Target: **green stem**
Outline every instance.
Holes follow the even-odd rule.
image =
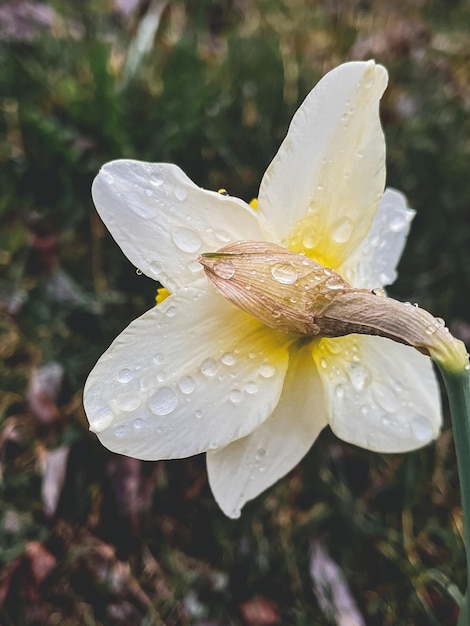
[[[470,617],[469,612],[468,587],[470,583],[470,369],[465,369],[459,372],[448,372],[440,365],[441,371],[448,394],[452,423],[454,442],[456,453],[459,478],[464,525],[467,567],[467,590],[461,608],[457,626],[468,626]]]

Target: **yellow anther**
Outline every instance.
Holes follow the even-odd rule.
[[[157,290],[157,292],[155,300],[157,305],[161,304],[165,299],[171,295],[169,291],[166,288],[162,287]]]
[[[257,198],[253,198],[250,202],[249,205],[255,210],[257,210],[258,206],[258,200]]]
[[[218,193],[222,195],[228,196],[229,195],[226,189],[222,188],[218,190]]]

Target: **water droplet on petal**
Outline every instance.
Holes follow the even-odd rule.
[[[135,393],[118,396],[110,400],[110,403],[118,409],[127,412],[131,412],[135,410],[139,406],[141,401],[139,396]]]
[[[233,519],[237,519],[241,517],[241,509],[233,509],[230,513],[230,517]]]
[[[119,372],[117,377],[119,382],[123,383],[127,383],[131,381],[133,377],[133,374],[131,370],[127,368],[122,368]]]
[[[236,404],[240,403],[242,401],[243,397],[242,391],[238,389],[234,389],[230,391],[228,396],[230,401]]]
[[[224,354],[223,354],[221,358],[221,361],[224,365],[229,366],[233,366],[236,362],[236,358],[232,353],[228,352]]]
[[[139,430],[144,427],[145,423],[143,419],[139,418],[138,418],[134,420],[133,425],[136,430]]]
[[[274,279],[278,282],[282,284],[293,284],[298,280],[299,276],[298,272],[295,267],[294,264],[289,262],[290,263],[279,263],[274,265],[271,269],[271,273]]]
[[[336,223],[333,227],[331,232],[331,236],[335,242],[340,243],[346,243],[351,237],[353,230],[353,221],[349,218],[343,218]]]
[[[424,442],[428,441],[432,438],[433,434],[433,429],[431,424],[428,419],[423,416],[417,416],[412,419],[411,424],[411,428],[414,435],[419,441]]]
[[[136,274],[140,276],[141,275],[143,274],[142,270],[138,268],[136,270]]]
[[[215,441],[211,441],[213,442],[210,442],[209,447],[212,451],[213,450],[217,449],[218,445],[219,444]]]
[[[98,433],[106,429],[113,421],[113,415],[108,404],[99,399],[91,401],[88,396],[87,403],[87,411],[90,421],[90,429],[94,432]]]
[[[211,358],[206,358],[203,362],[200,369],[201,373],[205,376],[210,377],[214,377],[217,372],[217,364],[215,360]]]
[[[371,381],[371,376],[369,371],[363,366],[357,362],[348,363],[348,368],[347,372],[350,380],[353,386],[357,391],[361,391],[369,385]]]
[[[145,193],[148,196],[146,197],[151,197],[155,194],[154,193],[152,190],[148,189],[147,190],[146,188]]]
[[[176,392],[169,387],[163,387],[156,392],[149,400],[149,408],[155,415],[162,416],[167,415],[173,412],[177,406],[178,400]]]
[[[203,270],[203,268],[201,264],[196,260],[191,260],[187,265],[188,268],[191,272],[196,273]]]
[[[215,274],[224,279],[231,279],[235,273],[235,269],[233,264],[231,260],[226,259],[222,259],[215,262],[213,266],[213,270]]]
[[[149,268],[148,269],[157,277],[162,274],[163,269],[162,265],[158,261],[154,261],[149,264]]]
[[[198,410],[197,409],[194,413],[194,415],[197,419],[201,419],[203,414],[202,411]]]
[[[258,461],[266,457],[266,451],[264,448],[260,447],[261,448],[258,448],[255,455],[255,459]]]
[[[245,387],[245,391],[249,394],[256,394],[258,390],[258,386],[255,381],[250,381],[246,383]]]
[[[259,372],[262,377],[267,379],[272,377],[275,373],[275,369],[272,365],[268,363],[265,363],[260,366],[259,371]]]
[[[180,390],[183,394],[188,395],[192,393],[194,391],[195,387],[195,383],[194,379],[190,376],[182,376],[178,382],[178,386]]]
[[[116,437],[121,438],[122,438],[128,435],[130,431],[130,429],[128,425],[124,425],[117,428],[116,428],[114,433]]]
[[[183,201],[186,199],[187,195],[185,189],[181,188],[176,188],[174,194],[175,192],[175,196],[179,201]]]
[[[156,353],[153,357],[153,362],[158,365],[163,363],[163,362],[165,358],[163,353]]]
[[[151,184],[155,187],[159,187],[163,184],[164,180],[159,177],[155,175],[152,175],[150,179]]]
[[[340,384],[336,386],[335,391],[335,396],[339,399],[340,399],[344,398],[345,392],[343,385]]]
[[[167,317],[173,317],[176,313],[177,311],[175,306],[171,306],[167,309],[166,313]]]
[[[180,228],[173,231],[171,235],[173,241],[177,248],[184,252],[191,253],[196,253],[200,248],[202,244],[201,239],[197,233],[187,228]]]
[[[226,231],[220,230],[215,231],[215,233],[216,238],[221,242],[226,243],[228,243],[230,240],[230,235]]]
[[[371,292],[372,294],[380,297],[386,297],[385,291],[381,288],[375,288],[371,290]]]
[[[395,233],[402,232],[407,226],[407,221],[405,215],[397,214],[393,216],[389,224],[389,227],[392,232],[397,232]]]

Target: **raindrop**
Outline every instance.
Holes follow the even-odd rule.
[[[211,443],[210,441],[209,448],[213,450],[217,449],[218,445],[218,443],[216,441],[212,441]]]
[[[260,366],[259,371],[259,372],[262,377],[267,379],[272,377],[275,373],[275,369],[272,365],[268,363],[265,363]]]
[[[88,400],[86,408],[87,408],[87,413],[90,417],[90,426],[92,431],[96,432],[100,432],[107,428],[113,422],[113,415],[108,405],[101,400],[97,399],[92,401]]]
[[[434,325],[429,325],[425,330],[426,334],[430,335],[434,334],[437,330],[439,325],[436,325],[432,324]]]
[[[158,365],[162,363],[164,363],[163,362],[165,358],[163,353],[156,353],[153,357],[153,362]]]
[[[134,411],[140,404],[140,399],[138,395],[134,394],[127,394],[112,400],[113,404],[123,411],[128,412]]]
[[[213,270],[215,274],[217,274],[220,278],[227,279],[231,279],[235,273],[235,269],[233,264],[231,260],[226,259],[222,259],[215,262],[213,266]]]
[[[389,227],[392,232],[397,232],[395,233],[401,232],[405,229],[407,225],[407,221],[405,216],[397,214],[398,215],[393,216],[389,224]]]
[[[176,188],[174,194],[175,192],[175,196],[179,201],[183,201],[186,199],[187,195],[186,191],[182,188]]]
[[[136,270],[136,274],[140,276],[141,275],[143,274],[142,270],[138,268]]]
[[[348,375],[353,386],[357,391],[361,391],[370,384],[371,378],[369,371],[363,366],[360,363],[354,362],[348,364]]]
[[[114,433],[116,437],[121,438],[125,437],[129,432],[130,430],[128,425],[124,425],[115,429]]]
[[[299,275],[293,263],[279,263],[275,265],[271,268],[271,273],[274,279],[278,282],[282,284],[294,284],[299,277]]]
[[[119,372],[117,377],[119,382],[123,383],[127,383],[131,381],[133,377],[133,374],[131,370],[127,368],[122,368]]]
[[[381,288],[375,288],[371,290],[371,293],[376,296],[382,297],[386,297],[385,291]]]
[[[221,230],[217,230],[219,231],[215,231],[215,235],[218,240],[223,243],[228,243],[230,240],[230,236],[228,232]]]
[[[228,352],[224,354],[223,354],[221,358],[221,361],[224,365],[229,366],[233,366],[236,362],[236,358],[232,353]]]
[[[437,317],[435,318],[438,326],[444,327],[445,325],[445,320],[439,317]]]
[[[246,383],[245,387],[245,391],[249,394],[256,394],[258,390],[258,387],[255,381],[250,381]]]
[[[167,309],[166,313],[167,317],[173,317],[176,313],[176,308],[175,306],[171,306]]]
[[[328,363],[326,359],[322,358],[320,361],[320,366],[321,364],[322,369],[327,369],[328,367]]]
[[[184,252],[191,253],[196,253],[200,248],[202,244],[201,240],[198,234],[191,230],[186,228],[179,228],[172,232],[172,239],[177,248]]]
[[[412,419],[411,423],[411,427],[412,431],[415,436],[419,441],[423,442],[427,441],[431,439],[433,435],[433,431],[432,426],[428,419],[423,416],[418,415]]]
[[[353,223],[351,219],[347,218],[343,218],[336,223],[332,228],[331,235],[334,241],[338,243],[346,243],[351,237],[353,230]]]
[[[203,414],[202,411],[198,410],[197,409],[194,413],[194,415],[197,419],[201,419]]]
[[[139,430],[144,427],[145,423],[143,419],[139,418],[138,418],[134,420],[133,425],[136,430]]]
[[[210,377],[214,377],[217,372],[217,364],[215,360],[211,358],[206,358],[203,362],[200,369],[201,373],[205,376]]]
[[[178,383],[178,386],[180,390],[183,394],[188,395],[192,393],[194,391],[195,387],[195,382],[191,376],[186,376],[186,375],[181,377]]]
[[[230,513],[230,517],[233,519],[237,519],[241,517],[241,509],[237,508],[235,509],[233,509]]]
[[[146,188],[145,193],[148,197],[152,197],[154,194],[153,190],[147,189]]]
[[[163,387],[156,392],[149,400],[149,407],[152,412],[157,415],[160,416],[168,415],[174,411],[177,405],[178,399],[174,390],[169,387]]]
[[[187,265],[188,268],[191,272],[196,273],[203,270],[201,269],[203,269],[201,264],[196,260],[191,260]]]
[[[232,389],[229,393],[228,398],[229,396],[229,400],[235,404],[237,404],[241,402],[243,398],[243,395],[240,389]]]
[[[149,264],[149,269],[155,276],[159,276],[162,273],[163,269],[162,265],[157,261],[154,261]]]
[[[164,180],[159,177],[155,175],[152,175],[150,179],[151,184],[155,187],[159,187],[163,184]]]
[[[166,381],[168,377],[165,371],[160,371],[156,374],[156,378],[158,382],[162,382]]]
[[[265,458],[266,454],[266,450],[264,448],[260,447],[261,448],[258,448],[255,455],[255,459],[258,461],[259,461],[264,458]]]
[[[343,385],[340,384],[336,386],[335,390],[335,394],[338,399],[340,399],[344,398],[345,392]]]

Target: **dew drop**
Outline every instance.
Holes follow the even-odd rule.
[[[180,390],[183,394],[188,395],[192,393],[194,391],[195,387],[195,382],[191,376],[187,376],[185,375],[180,378],[178,382],[178,386]]]
[[[357,391],[361,391],[369,385],[371,381],[371,377],[369,371],[363,366],[357,362],[353,362],[348,364],[348,370],[347,372],[350,380],[353,386]]]
[[[137,409],[140,404],[140,398],[137,394],[133,393],[134,394],[128,394],[114,398],[110,402],[119,409],[126,412],[131,412]]]
[[[326,359],[322,358],[320,361],[320,366],[321,364],[322,369],[327,369],[328,367],[328,363]]]
[[[298,280],[299,276],[298,272],[295,267],[294,264],[289,262],[290,263],[279,263],[274,265],[271,269],[271,273],[274,279],[278,282],[282,284],[293,284]]]
[[[335,242],[340,243],[346,243],[351,237],[353,230],[353,221],[349,218],[343,218],[336,223],[333,227],[331,232],[331,236]]]
[[[164,180],[159,177],[155,175],[152,175],[150,179],[150,181],[153,186],[158,188],[159,187],[163,184]]]
[[[230,279],[234,276],[235,272],[235,268],[231,260],[226,259],[222,259],[215,262],[213,266],[213,270],[215,274],[224,279]]]
[[[423,442],[427,441],[431,439],[433,435],[433,431],[432,426],[428,419],[423,416],[418,415],[412,419],[411,424],[411,428],[414,435],[419,441]]]
[[[405,229],[407,225],[407,221],[405,216],[397,214],[398,215],[393,216],[389,224],[389,227],[392,232],[396,232],[397,233],[401,232]]]
[[[230,513],[230,517],[233,519],[237,519],[241,517],[241,509],[233,509]]]
[[[335,391],[335,396],[339,399],[340,399],[344,398],[345,392],[343,385],[340,384],[336,386]]]
[[[187,228],[180,228],[173,231],[171,236],[173,241],[177,248],[184,252],[191,253],[196,253],[200,248],[202,244],[201,239],[198,234],[191,230]]]
[[[143,419],[139,418],[138,418],[134,420],[133,425],[136,430],[139,430],[144,427],[145,423]]]
[[[201,419],[203,414],[202,411],[198,410],[197,410],[195,412],[194,410],[194,415],[196,418],[197,419]]]
[[[177,311],[175,306],[170,306],[166,311],[167,318],[168,317],[173,317],[176,313]]]
[[[187,265],[188,268],[191,272],[196,273],[200,271],[202,271],[203,268],[201,264],[196,260],[191,260]]]
[[[371,292],[372,294],[379,297],[386,297],[385,291],[381,288],[375,288],[371,290]]]
[[[228,243],[230,240],[230,234],[225,231],[221,230],[217,230],[216,232],[215,230],[215,235],[218,240],[223,243]]]
[[[149,264],[149,268],[148,269],[152,272],[155,277],[160,276],[163,270],[162,264],[157,261],[154,261]]]
[[[130,429],[128,425],[124,425],[115,429],[114,433],[117,438],[122,438],[129,434],[130,430]]]
[[[260,366],[259,371],[260,375],[264,378],[268,379],[272,377],[275,373],[275,369],[272,365],[268,363],[265,363]]]
[[[168,377],[166,372],[164,371],[160,371],[156,374],[156,378],[158,382],[162,382],[166,381]]]
[[[140,276],[141,275],[143,274],[142,270],[138,268],[136,270],[136,274]]]
[[[245,390],[247,393],[252,395],[257,393],[258,389],[256,382],[252,381],[248,381],[245,386]]]
[[[186,191],[182,188],[176,188],[174,194],[175,192],[175,196],[179,201],[183,201],[186,199],[187,195]]]
[[[119,382],[123,383],[127,383],[131,381],[133,377],[133,374],[131,370],[127,368],[122,368],[119,372],[117,377]]]
[[[90,421],[90,427],[92,431],[97,433],[102,431],[108,427],[113,421],[113,415],[108,404],[99,399],[90,401],[89,397],[86,406],[87,411]]]
[[[203,375],[207,377],[212,377],[216,375],[217,371],[217,364],[215,360],[211,358],[208,358],[203,361],[200,370]]]
[[[158,365],[163,363],[165,358],[163,353],[156,353],[153,357],[153,362]]]
[[[258,461],[266,457],[266,451],[264,448],[260,447],[261,448],[258,448],[255,455],[255,459]]]
[[[178,401],[177,395],[174,390],[169,387],[163,387],[156,392],[149,400],[149,408],[155,415],[162,416],[172,413],[176,408]]]
[[[233,366],[236,362],[236,358],[232,353],[228,352],[224,354],[223,354],[221,358],[221,361],[224,365],[229,366]]]
[[[213,450],[217,449],[218,445],[219,444],[215,441],[211,441],[213,442],[210,442],[209,447],[212,451]]]
[[[232,389],[229,393],[228,398],[229,396],[229,399],[232,403],[237,404],[241,402],[243,398],[243,395],[240,389]]]

